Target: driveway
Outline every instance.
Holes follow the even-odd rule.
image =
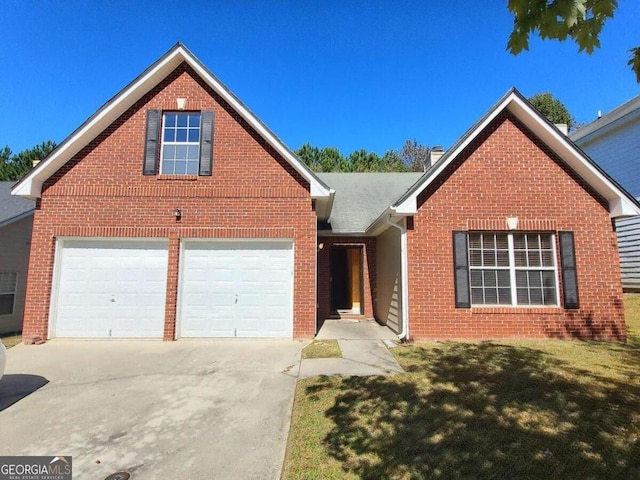
[[[307,343],[292,341],[67,341],[55,340],[40,346],[17,346],[9,350],[6,375],[0,382],[0,451],[4,455],[72,455],[74,478],[102,479],[118,471],[130,471],[132,479],[279,479],[285,451],[295,385],[300,363],[300,351]]]

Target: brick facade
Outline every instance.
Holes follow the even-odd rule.
[[[362,310],[365,317],[369,319],[374,318],[376,274],[376,239],[372,237],[318,237],[318,245],[322,244],[322,249],[318,250],[317,260],[318,264],[317,280],[318,304],[317,316],[319,321],[326,319],[330,316],[331,312],[330,265],[330,252],[332,247],[338,246],[357,247],[362,248],[363,298]]]
[[[606,202],[573,173],[540,141],[509,113],[503,111],[418,198],[419,211],[410,223],[408,233],[410,333],[413,339],[492,338],[572,338],[626,341],[616,235],[613,230]],[[455,309],[454,297],[452,232],[456,230],[506,230],[506,217],[519,217],[519,229],[538,231],[574,231],[580,306],[577,311],[560,308],[485,308]],[[561,274],[559,270],[558,281],[562,289]]]
[[[294,338],[309,338],[315,334],[316,217],[307,182],[220,97],[197,76],[185,62],[162,82],[138,101],[45,183],[35,214],[23,332],[25,337],[48,337],[48,324],[56,237],[62,236],[113,237],[160,237],[169,239],[169,258],[164,339],[174,339],[177,294],[179,238],[289,238],[294,240]],[[213,175],[209,177],[189,176],[142,176],[146,113],[148,109],[175,110],[178,97],[187,99],[186,110],[214,110]],[[182,210],[182,216],[178,221],[171,213],[176,206]]]

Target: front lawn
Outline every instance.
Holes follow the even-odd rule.
[[[310,378],[298,382],[291,430],[283,475],[284,479],[419,479],[423,478],[464,479],[623,479],[640,478],[640,295],[625,296],[628,331],[628,345],[571,341],[508,341],[473,343],[450,342],[405,346],[391,350],[407,372],[390,377]]]

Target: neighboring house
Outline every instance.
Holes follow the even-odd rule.
[[[629,192],[636,199],[640,198],[640,96],[637,96],[614,110],[572,133],[570,138]],[[623,289],[627,291],[640,291],[640,216],[630,218],[618,219],[616,223]]]
[[[0,334],[5,333],[19,332],[22,328],[30,245],[35,201],[10,195],[15,182],[2,182],[0,184]]]
[[[37,200],[23,337],[39,337],[183,338],[188,337],[313,337],[323,319],[332,315],[374,318],[396,331],[401,338],[570,337],[625,340],[625,330],[616,242],[610,218],[639,214],[640,206],[563,135],[536,112],[516,90],[511,90],[424,174],[314,174],[180,43],[176,45],[93,115],[13,188],[13,194]]]

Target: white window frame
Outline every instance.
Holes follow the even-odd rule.
[[[198,148],[198,163],[199,165],[200,151],[200,141],[202,133],[202,119],[201,112],[190,111],[186,112],[182,111],[167,111],[162,113],[161,139],[160,164],[160,173],[163,174],[164,154],[165,146],[187,146],[185,147],[194,146]],[[165,141],[166,115],[179,115],[181,114],[192,115],[198,115],[200,119],[198,129],[198,142],[192,142],[188,141],[189,128],[187,125],[187,141]],[[164,175],[190,175],[189,173],[168,173]],[[173,170],[175,171],[175,160],[171,160],[174,164]],[[177,137],[177,124],[175,128]],[[199,173],[197,172],[191,175],[195,175]]]
[[[469,297],[472,308],[480,308],[487,307],[491,308],[502,307],[533,308],[555,308],[560,306],[560,296],[557,255],[556,236],[554,233],[527,231],[503,232],[478,231],[480,232],[469,232],[468,235],[475,234],[486,235],[507,235],[508,246],[509,266],[472,266],[470,255],[471,249],[468,242],[467,249],[469,276]],[[474,270],[484,271],[489,270],[508,270],[510,278],[511,304],[474,304],[473,301],[471,281],[471,271]],[[555,298],[556,302],[552,304],[518,304],[517,294],[516,271],[553,271],[555,280]],[[553,267],[547,267],[541,266],[535,267],[517,267],[515,264],[515,258],[514,235],[549,235],[552,248]]]
[[[11,307],[11,311],[7,313],[0,313],[0,316],[7,315],[13,315],[15,311],[15,307],[17,295],[18,277],[18,272],[0,272],[0,277],[7,275],[13,275],[14,278],[13,283],[13,291],[8,291],[10,290],[5,291],[1,290],[2,281],[0,284],[0,295],[13,295],[13,301]]]

